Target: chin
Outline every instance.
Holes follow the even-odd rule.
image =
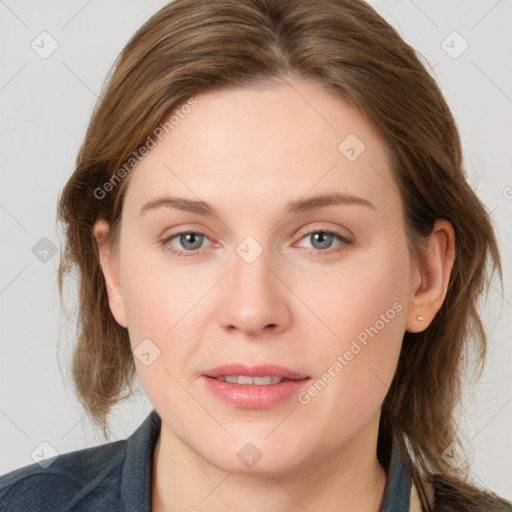
[[[211,464],[225,471],[240,474],[267,477],[269,472],[276,477],[280,475],[291,474],[315,463],[315,461],[306,459],[307,455],[304,444],[298,443],[294,445],[286,444],[280,439],[271,440],[264,437],[268,433],[268,429],[264,435],[252,436],[245,435],[241,438],[236,438],[223,445],[219,445],[218,438],[212,441],[211,446],[215,446],[215,451],[206,450],[198,453]]]

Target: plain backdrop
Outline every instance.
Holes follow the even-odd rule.
[[[46,441],[60,454],[107,442],[96,433],[74,397],[69,374],[69,364],[74,338],[76,290],[71,279],[61,307],[57,291],[56,276],[61,235],[56,219],[56,200],[71,171],[94,105],[106,75],[123,46],[142,23],[167,2],[160,0],[57,0],[44,1],[0,0],[0,162],[1,170],[0,203],[1,246],[0,259],[0,474],[34,462],[32,455]],[[512,349],[509,336],[512,329],[511,256],[512,180],[512,2],[508,0],[375,0],[370,2],[419,53],[442,89],[459,125],[469,181],[492,214],[504,260],[504,289],[495,284],[482,311],[490,341],[488,361],[478,386],[465,386],[466,415],[461,417],[472,463],[471,480],[512,500]],[[152,408],[139,386],[138,394],[115,409],[111,417],[113,440],[126,438],[138,427]]]

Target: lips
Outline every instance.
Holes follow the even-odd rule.
[[[253,377],[260,377],[273,376],[288,380],[299,380],[308,378],[308,376],[278,365],[268,364],[249,366],[243,364],[235,363],[215,367],[204,371],[204,375],[208,377],[215,378],[223,376],[228,376],[241,375]]]
[[[291,399],[294,394],[307,385],[310,377],[281,366],[267,364],[250,367],[242,364],[229,364],[208,369],[201,377],[207,390],[218,398],[234,407],[248,409],[263,409],[277,406]]]

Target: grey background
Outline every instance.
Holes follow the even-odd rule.
[[[106,442],[94,430],[73,395],[68,369],[73,341],[76,294],[72,281],[67,287],[62,308],[57,294],[56,273],[61,236],[55,222],[56,200],[70,173],[100,87],[120,50],[140,25],[167,2],[163,1],[107,0],[30,1],[0,0],[0,165],[1,172],[0,205],[1,240],[0,267],[0,474],[33,462],[31,453],[51,455],[52,447],[62,453]],[[465,415],[460,417],[466,433],[468,455],[473,464],[470,479],[512,500],[512,363],[510,337],[512,323],[511,265],[512,164],[512,2],[508,0],[375,0],[370,2],[423,56],[442,89],[458,123],[464,147],[468,179],[491,212],[498,233],[505,267],[504,292],[495,284],[482,311],[490,340],[488,361],[479,384],[465,386]],[[112,416],[113,440],[127,438],[152,410],[140,387],[137,395],[116,408]],[[51,50],[52,38],[59,44],[55,52],[44,59],[30,46],[39,44],[39,52]],[[459,56],[466,40],[470,47]],[[44,30],[52,36],[39,36]]]

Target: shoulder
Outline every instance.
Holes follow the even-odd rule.
[[[85,510],[85,502],[91,506],[95,503],[108,504],[118,501],[119,485],[114,485],[120,481],[126,446],[126,440],[113,442],[60,455],[46,468],[36,463],[17,469],[0,477],[0,507],[2,511],[11,512]]]
[[[0,478],[0,512],[58,512],[121,511],[129,509],[137,512],[149,510],[152,455],[162,421],[154,409],[142,424],[127,439],[113,442],[60,455],[49,464],[32,464],[13,471]]]

